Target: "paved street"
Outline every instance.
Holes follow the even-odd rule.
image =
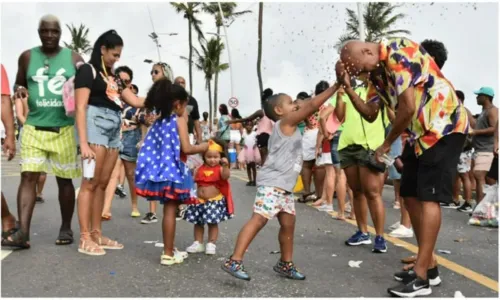
[[[129,216],[131,203],[126,199],[115,198],[112,211],[113,219],[103,225],[105,235],[118,240],[126,246],[123,250],[108,250],[106,256],[92,257],[77,253],[78,225],[76,212],[73,220],[76,242],[69,246],[58,246],[54,244],[60,224],[56,181],[50,174],[44,191],[45,203],[36,205],[32,224],[31,249],[12,252],[2,251],[2,297],[387,297],[386,288],[396,284],[391,275],[402,267],[400,260],[416,251],[415,239],[389,239],[388,254],[372,254],[371,246],[347,247],[343,243],[356,229],[353,222],[341,222],[304,204],[297,204],[297,219],[294,261],[308,277],[304,282],[291,281],[280,277],[272,269],[280,255],[269,253],[279,249],[277,238],[279,224],[275,219],[267,225],[249,248],[244,262],[252,278],[250,282],[239,281],[219,269],[223,259],[231,253],[239,230],[252,213],[255,187],[245,187],[245,172],[233,172],[232,182],[236,208],[236,218],[220,225],[220,236],[216,255],[211,257],[202,254],[192,255],[182,264],[169,267],[159,265],[161,249],[143,242],[161,240],[161,223],[143,225]],[[439,254],[442,285],[433,289],[432,297],[453,297],[457,290],[467,297],[498,297],[498,230],[467,226],[467,215],[445,208],[437,249],[449,250],[452,254]],[[17,162],[5,162],[2,158],[2,189],[12,210],[17,213],[15,201],[19,182],[19,167]],[[184,248],[192,243],[192,225],[180,220],[177,224],[176,246]],[[392,209],[393,192],[391,187],[386,187],[383,195],[386,208],[386,229],[399,219],[399,211]],[[349,260],[362,261],[359,269],[348,267]],[[147,202],[143,199],[140,203],[141,212],[146,213]],[[75,187],[79,186],[81,180],[75,180]],[[463,238],[462,242],[454,241]]]

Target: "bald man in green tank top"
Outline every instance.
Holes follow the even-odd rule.
[[[75,75],[77,62],[83,62],[82,56],[71,50],[60,46],[61,28],[58,18],[50,14],[41,18],[38,31],[42,45],[25,51],[21,55],[18,62],[18,71],[15,83],[15,98],[28,97],[29,113],[25,122],[21,142],[21,181],[18,191],[18,200],[20,230],[8,237],[6,242],[13,246],[26,249],[30,247],[30,225],[36,198],[36,184],[40,174],[48,171],[48,163],[50,162],[52,171],[56,178],[59,190],[59,200],[62,218],[62,223],[56,245],[67,245],[73,243],[73,233],[71,229],[71,222],[74,211],[75,201],[75,190],[71,179],[81,177],[81,168],[77,156],[77,144],[75,135],[74,118],[66,117],[62,96],[63,84],[70,78]]]

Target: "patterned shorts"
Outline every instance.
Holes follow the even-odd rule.
[[[271,219],[279,213],[284,212],[293,215],[297,214],[295,212],[294,198],[292,193],[273,187],[265,186],[258,186],[254,206],[254,213],[259,214],[268,219]]]
[[[459,162],[457,166],[457,169],[458,173],[463,174],[469,172],[471,169],[471,163],[474,150],[471,150],[463,152],[460,155]]]
[[[21,141],[21,172],[48,172],[48,164],[50,163],[54,175],[61,178],[72,179],[81,177],[81,171],[80,162],[77,155],[77,145],[75,137],[75,130],[74,126],[61,127],[59,133],[37,130],[34,126],[28,125],[24,125]]]

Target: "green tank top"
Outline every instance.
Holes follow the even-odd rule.
[[[72,57],[72,51],[67,48],[62,48],[60,52],[55,56],[49,58],[41,51],[40,47],[36,47],[31,50],[29,65],[26,76],[27,80],[27,87],[29,95],[28,101],[29,113],[27,117],[26,124],[34,126],[47,127],[62,127],[74,125],[74,118],[66,116],[62,98],[63,84],[70,78],[75,75],[76,71]]]

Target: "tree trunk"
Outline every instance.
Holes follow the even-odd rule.
[[[262,35],[263,15],[263,2],[259,2],[259,8],[258,29],[258,49],[257,68],[257,72],[259,84],[260,94],[261,96],[263,92],[262,76],[261,71],[262,51]]]
[[[192,46],[192,24],[190,20],[188,18],[188,22],[189,30],[188,28],[189,40],[189,92],[192,97],[193,95],[193,89],[192,70],[192,57],[193,53]]]
[[[215,119],[217,117],[218,107],[218,84],[219,70],[216,70],[215,74],[214,85],[214,100],[213,115]],[[218,26],[217,29],[217,38],[219,44],[220,42],[220,26]],[[217,63],[217,66],[220,65],[220,55],[219,55]]]
[[[212,94],[211,87],[211,80],[207,79],[206,78],[207,84],[209,100],[209,108],[213,107],[212,106],[212,97],[211,92]],[[209,109],[209,124],[213,124],[213,120],[212,111],[213,110]]]

